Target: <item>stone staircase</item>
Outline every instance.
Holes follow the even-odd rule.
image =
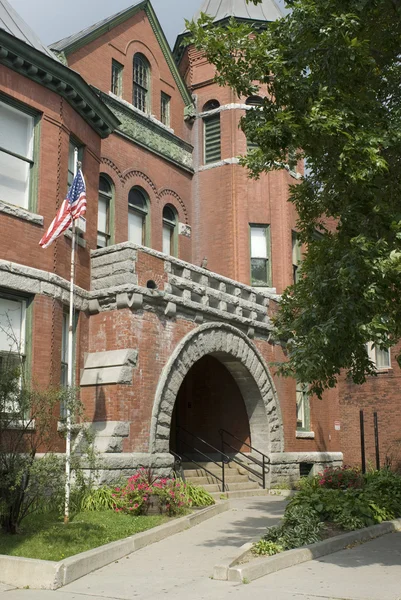
[[[214,462],[207,462],[201,463],[197,461],[199,465],[199,467],[189,462],[183,462],[182,467],[185,480],[197,485],[201,486],[211,494],[215,499],[219,499],[223,495],[222,485],[221,481],[213,476],[214,475],[221,479],[222,475],[221,469]],[[225,481],[228,491],[223,494],[229,498],[240,498],[244,497],[266,495],[267,491],[263,489],[259,483],[250,479],[248,470],[233,462],[225,466]]]

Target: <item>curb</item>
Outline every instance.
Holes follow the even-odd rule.
[[[297,549],[286,551],[273,556],[257,558],[248,564],[238,565],[244,556],[250,552],[253,543],[245,544],[239,548],[236,555],[215,566],[213,573],[213,579],[241,583],[245,581],[249,582],[264,576],[298,564],[340,551],[352,544],[366,542],[381,536],[401,530],[401,518],[347,533]]]
[[[85,575],[124,557],[144,547],[191,528],[229,509],[229,502],[224,501],[154,528],[131,536],[70,557],[59,562],[0,555],[0,581],[15,588],[20,588],[28,586],[32,589],[41,589],[54,590],[66,585]]]

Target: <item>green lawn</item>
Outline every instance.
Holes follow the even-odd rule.
[[[0,554],[57,561],[76,554],[157,526],[167,521],[169,517],[163,516],[133,516],[115,512],[110,510],[98,512],[82,512],[73,516],[68,525],[64,525],[61,518],[56,514],[51,513],[32,515],[23,521],[20,532],[16,535],[7,535],[0,533]]]

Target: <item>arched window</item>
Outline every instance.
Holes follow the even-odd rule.
[[[255,107],[259,107],[263,106],[263,98],[259,96],[252,96],[248,97],[245,103],[247,105],[253,106]]]
[[[163,252],[168,255],[177,256],[177,216],[175,211],[170,205],[166,205],[163,210]]]
[[[140,110],[144,112],[150,112],[150,66],[143,54],[138,53],[134,55],[133,68],[133,105]]]
[[[132,242],[138,245],[148,245],[148,233],[147,229],[149,212],[148,200],[145,192],[140,188],[135,187],[130,190],[128,200],[128,241]]]
[[[220,112],[208,116],[204,115],[204,160],[205,164],[212,163],[221,160],[221,135]],[[208,112],[219,108],[220,104],[217,100],[211,100],[205,104],[203,108],[203,112]]]
[[[248,97],[245,103],[249,106],[256,107],[254,108],[259,108],[263,106],[263,98],[259,96],[252,96]],[[258,144],[255,142],[253,142],[247,138],[247,149],[248,153],[250,151],[258,148]]]
[[[113,195],[111,183],[105,175],[100,175],[99,181],[98,204],[98,215],[97,238],[97,248],[103,248],[109,246],[111,243],[111,216]]]

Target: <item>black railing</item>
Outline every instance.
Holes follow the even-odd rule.
[[[194,464],[214,478],[221,482],[222,486],[222,491],[224,492],[228,491],[225,481],[225,465],[229,465],[230,458],[220,450],[202,438],[193,434],[182,427],[177,427],[177,432],[181,431],[188,435],[194,440],[196,440],[215,452],[222,457],[220,463],[212,458],[212,457],[201,450],[194,445],[189,443],[181,437],[176,438],[180,443],[185,445],[193,452],[204,457],[207,461],[215,464],[221,471],[221,477],[212,472],[204,466],[196,461],[192,456],[182,453],[179,456],[177,453],[170,451],[173,456],[180,458],[182,463],[182,458],[189,462]]]
[[[244,464],[234,456],[231,460],[232,460],[262,480],[263,489],[266,489],[266,475],[269,471],[269,467],[266,465],[270,463],[270,458],[262,452],[223,428],[222,427],[219,431],[222,442],[222,446],[223,452],[226,446],[227,447],[242,455],[253,463],[261,467],[261,473],[255,470],[248,465]],[[258,459],[249,453],[245,453],[224,440],[224,436],[225,434],[236,440],[261,456],[261,459]]]

